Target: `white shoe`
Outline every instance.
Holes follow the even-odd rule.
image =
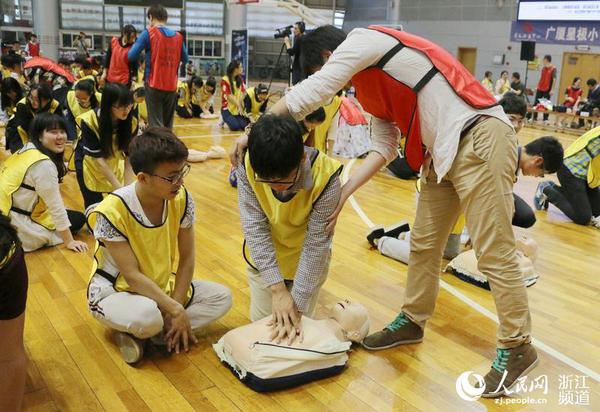
[[[600,229],[600,216],[595,216],[597,217],[592,217],[591,222],[590,220],[590,225],[598,229]]]
[[[115,332],[114,337],[115,343],[119,348],[122,357],[125,362],[129,364],[133,364],[139,361],[143,356],[143,343],[131,335],[123,332]]]
[[[217,127],[222,128],[223,128],[225,124],[223,119],[221,116],[216,124]]]

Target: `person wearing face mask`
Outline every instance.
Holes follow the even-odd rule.
[[[67,140],[65,119],[57,114],[41,113],[32,122],[28,142],[5,161],[0,173],[0,209],[3,215],[8,215],[16,228],[24,251],[28,252],[47,246],[53,246],[63,243],[68,249],[78,252],[84,252],[88,250],[85,242],[74,240],[73,235],[83,227],[86,219],[82,213],[70,210],[66,210],[60,193],[59,185],[67,171],[64,164],[63,155]]]
[[[27,96],[19,101],[16,106],[15,114],[8,122],[6,128],[6,149],[14,153],[22,147],[29,140],[28,133],[32,120],[38,115],[45,112],[54,113],[62,113],[59,102],[52,97],[52,92],[49,86],[45,84],[36,84],[31,87]]]
[[[327,277],[331,253],[332,236],[326,233],[327,217],[336,206],[340,193],[340,174],[342,166],[339,162],[314,149],[303,145],[301,126],[289,116],[263,115],[252,127],[249,133],[249,146],[243,161],[237,166],[236,173],[238,180],[238,200],[244,237],[243,256],[248,264],[247,273],[250,289],[250,320],[256,321],[272,314],[274,320],[272,337],[277,344],[285,337],[292,340],[302,334],[301,314],[312,318],[316,307],[319,292]]]
[[[268,392],[290,388],[342,373],[348,362],[348,353],[353,343],[360,343],[368,333],[370,325],[368,313],[365,307],[349,300],[341,300],[327,308],[326,318],[318,321],[303,315],[302,320],[304,332],[303,339],[292,343],[273,344],[270,340],[272,319],[268,317],[228,331],[212,348],[219,358],[245,385],[258,392]]]
[[[86,80],[88,79],[77,82],[73,89],[67,92],[65,112],[65,118],[67,126],[68,138],[71,141],[75,140],[77,136],[77,131],[76,118],[82,114],[90,110],[97,110],[99,107],[101,99],[101,93],[95,91],[93,80]]]
[[[125,363],[134,363],[142,359],[145,341],[161,346],[166,345],[168,351],[188,351],[192,344],[199,342],[194,333],[224,315],[231,306],[231,291],[220,284],[194,278],[195,257],[194,236],[195,210],[193,196],[184,188],[183,181],[190,169],[187,147],[168,128],[151,128],[134,138],[129,147],[129,154],[136,181],[109,194],[88,216],[88,222],[93,231],[97,244],[88,291],[88,307],[94,318],[114,331],[114,338]]]
[[[137,73],[137,61],[134,60],[132,64],[129,64],[128,53],[135,42],[137,37],[136,29],[133,25],[129,24],[123,27],[121,31],[121,36],[112,38],[107,51],[104,62],[105,69],[99,84],[104,87],[105,80],[112,83],[120,83],[130,87],[132,82],[136,79]]]
[[[145,50],[145,57],[146,61],[144,74],[149,121],[149,126],[161,126],[172,128],[173,119],[177,104],[177,88],[179,65],[188,62],[188,52],[182,34],[166,27],[168,16],[168,12],[163,6],[155,4],[148,7],[147,16],[149,23],[149,28],[143,31],[129,51],[128,56],[129,65],[133,65],[138,59],[141,53]]]
[[[77,179],[86,208],[103,200],[103,195],[121,187],[125,184],[131,182],[133,177],[127,155],[127,149],[132,137],[137,134],[137,118],[133,113],[133,93],[123,85],[110,83],[105,86],[99,110],[90,110],[80,115],[76,119],[79,129],[79,135],[74,150],[74,160]]]

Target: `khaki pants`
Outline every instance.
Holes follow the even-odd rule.
[[[435,170],[431,169],[422,185],[415,222],[411,232],[410,256],[405,301],[402,311],[413,321],[423,328],[433,312],[439,289],[440,268],[442,253],[448,237],[461,211],[465,213],[467,226],[478,261],[478,269],[488,277],[500,324],[497,336],[499,348],[512,348],[530,341],[531,321],[526,290],[516,256],[515,239],[511,224],[514,211],[513,180],[518,161],[516,136],[509,126],[494,118],[489,118],[477,124],[461,139],[456,157],[447,176],[438,185]]]
[[[250,320],[253,322],[264,318],[272,314],[272,294],[269,286],[265,285],[258,271],[249,266],[248,265],[247,272],[250,289]],[[326,274],[323,274],[320,278],[320,280],[310,301],[307,313],[304,313],[304,315],[312,318],[315,311],[319,293],[322,286],[326,279]],[[291,293],[293,285],[293,281],[285,281],[286,287]],[[325,266],[328,270],[328,265]]]

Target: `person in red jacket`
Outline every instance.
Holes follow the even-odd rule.
[[[132,25],[128,24],[123,27],[121,31],[121,36],[112,38],[108,48],[104,63],[105,70],[99,84],[103,86],[105,81],[112,83],[120,83],[130,87],[132,81],[134,81],[137,75],[137,61],[134,61],[130,66],[128,58],[128,53],[132,46],[135,42],[137,37],[136,28]]]
[[[184,64],[188,61],[188,54],[182,34],[166,27],[168,16],[167,10],[162,5],[153,5],[148,8],[147,15],[149,22],[149,28],[143,31],[129,51],[128,58],[130,65],[137,61],[141,52],[145,50],[146,65],[144,74],[149,126],[172,128],[173,120],[178,98],[177,91],[178,74],[180,62]]]
[[[537,86],[535,99],[535,103],[538,104],[539,100],[543,98],[547,99],[551,99],[552,93],[552,89],[556,75],[556,67],[551,63],[552,59],[550,55],[545,55],[543,59],[543,66],[541,72],[540,79]],[[544,121],[548,121],[549,114],[545,112],[543,116]],[[533,119],[536,120],[538,115],[536,111],[533,114]]]
[[[30,57],[39,57],[40,55],[40,45],[38,41],[36,33],[32,33],[26,47],[26,50]]]
[[[350,81],[356,90],[356,97],[364,110],[371,114],[372,149],[360,166],[343,186],[338,207],[329,219],[331,231],[341,209],[349,196],[397,156],[399,131],[406,137],[405,152],[408,163],[414,171],[421,169],[421,191],[413,229],[405,295],[401,312],[384,329],[365,338],[363,346],[373,351],[422,341],[426,324],[433,314],[439,289],[440,267],[444,246],[456,220],[463,209],[481,272],[489,279],[498,315],[497,356],[484,380],[483,397],[500,397],[537,364],[539,356],[531,343],[531,319],[526,290],[517,258],[515,238],[511,225],[514,209],[512,191],[514,175],[518,165],[517,139],[511,122],[494,98],[453,55],[438,45],[413,34],[382,26],[355,29],[348,35],[333,26],[322,26],[303,37],[302,51],[304,71],[311,76],[295,86],[271,108],[271,112],[300,119],[327,101]],[[293,303],[278,310],[278,321],[273,332],[292,334],[299,327]],[[239,137],[237,147],[243,146],[245,138]]]
[[[581,87],[581,77],[575,77],[573,81],[571,86],[566,89],[565,94],[565,100],[563,105],[569,108],[577,108],[582,95],[583,91]]]

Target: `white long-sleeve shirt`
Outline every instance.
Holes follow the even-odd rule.
[[[376,64],[385,54],[399,42],[387,34],[368,29],[354,29],[343,43],[336,49],[322,69],[294,87],[286,96],[287,109],[295,119],[300,120],[326,102],[348,82],[353,75]],[[461,132],[470,120],[481,114],[496,117],[512,127],[510,121],[500,106],[482,110],[474,109],[461,99],[441,74],[437,73],[421,90],[418,95],[418,103],[422,141],[431,154],[434,166],[440,181],[450,169],[457,151]],[[414,87],[433,66],[430,60],[421,52],[405,47],[389,60],[383,69],[386,73],[410,87]],[[372,117],[373,150],[381,154],[389,164],[397,155],[398,130],[392,121]]]
[[[35,188],[35,191],[20,187],[13,194],[13,206],[23,210],[31,211],[40,198],[44,201],[57,231],[67,230],[71,225],[60,193],[57,168],[50,159],[37,162],[28,169],[23,181],[24,184]],[[19,237],[26,252],[38,249],[44,246],[51,246],[62,243],[62,238],[54,231],[48,229],[32,221],[30,217],[11,210],[10,215],[12,223],[18,230]],[[35,148],[33,144],[29,142],[20,150],[25,150]]]

